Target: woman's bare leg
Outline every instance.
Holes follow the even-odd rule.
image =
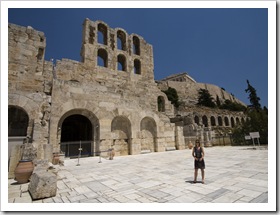
[[[204,183],[205,176],[205,172],[204,169],[201,169],[202,179],[202,183]]]
[[[196,182],[197,181],[198,169],[195,169],[194,174],[194,182]]]

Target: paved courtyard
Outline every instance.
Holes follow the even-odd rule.
[[[58,171],[57,194],[55,197],[34,201],[33,202],[27,190],[28,184],[17,185],[14,180],[9,180],[9,203],[112,203],[268,203],[268,151],[265,147],[254,149],[251,147],[236,147],[226,146],[224,147],[213,147],[205,148],[205,157],[206,171],[205,184],[199,183],[193,184],[193,160],[190,149],[183,150],[116,157],[112,160],[104,158],[94,157],[83,158],[79,159],[80,167],[78,165],[78,159],[67,159],[64,166],[55,166]],[[198,181],[202,180],[200,170],[198,176]]]

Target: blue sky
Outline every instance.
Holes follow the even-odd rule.
[[[85,18],[104,21],[112,28],[120,27],[126,30],[129,34],[135,33],[143,37],[154,49],[155,80],[159,80],[171,74],[186,72],[198,82],[213,84],[223,88],[245,103],[249,105],[248,93],[244,92],[247,87],[246,79],[256,89],[262,106],[268,107],[268,10],[264,8],[229,8],[213,9],[209,8],[147,9],[132,8],[128,9],[46,9],[20,9],[8,9],[8,22],[24,26],[31,26],[37,30],[44,32],[47,39],[45,60],[67,58],[80,61],[80,53],[82,38],[82,24]]]

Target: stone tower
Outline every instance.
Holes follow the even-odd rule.
[[[81,53],[82,62],[89,67],[94,67],[98,65],[101,65],[107,69],[114,71],[119,70],[123,71],[130,75],[136,74],[142,77],[150,80],[154,80],[154,74],[153,51],[152,46],[145,41],[141,36],[134,34],[129,35],[124,29],[118,28],[112,29],[105,23],[101,21],[93,21],[86,19],[83,25],[83,39]]]

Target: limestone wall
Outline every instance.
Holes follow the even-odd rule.
[[[94,22],[86,19],[84,23],[82,48],[81,52],[82,62],[66,59],[57,60],[56,65],[44,60],[46,45],[46,39],[43,32],[37,31],[29,27],[23,27],[9,24],[9,107],[22,110],[27,116],[28,123],[26,136],[30,134],[32,143],[37,149],[38,158],[50,159],[51,151],[56,152],[63,150],[69,155],[77,150],[82,143],[83,152],[88,152],[92,155],[97,155],[111,148],[115,149],[116,155],[123,155],[138,154],[144,151],[156,152],[166,150],[166,147],[175,147],[175,126],[171,124],[169,118],[174,116],[174,109],[164,93],[159,90],[154,80],[153,50],[151,45],[147,43],[141,36],[134,34],[128,35],[126,31],[120,28],[112,29],[105,23],[101,21]],[[164,98],[164,112],[158,112],[158,96]],[[100,32],[103,36],[103,41],[99,41]],[[99,64],[100,56],[103,61],[103,65]],[[118,44],[120,39],[122,44]]]
[[[19,108],[26,112],[29,120],[26,135],[31,136],[34,145],[38,147],[38,156],[41,157],[43,156],[42,144],[48,143],[49,131],[48,127],[50,115],[51,99],[52,71],[52,63],[50,62],[44,61],[44,57],[46,45],[46,39],[44,33],[33,29],[32,27],[23,27],[12,24],[9,24],[9,54],[8,58],[9,62],[9,71],[8,75],[9,83],[9,107]]]

